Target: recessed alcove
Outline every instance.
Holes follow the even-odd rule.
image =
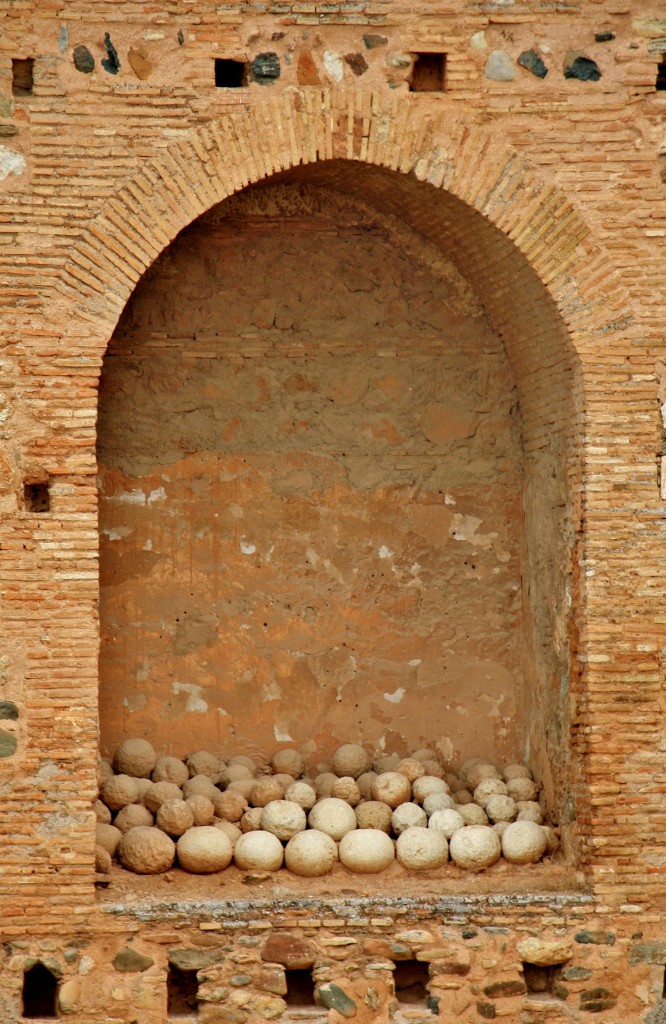
[[[101,605],[100,704],[101,750],[108,755],[125,736],[145,736],[160,752],[184,756],[193,750],[269,755],[284,745],[300,747],[314,766],[346,740],[400,755],[428,745],[453,764],[475,755],[499,762],[527,759],[542,786],[552,819],[566,826],[568,809],[569,687],[575,668],[575,541],[576,406],[575,374],[565,330],[548,293],[509,241],[460,201],[412,178],[333,160],[255,186],[215,207],[179,235],[138,283],[110,342],[101,377],[98,431]]]

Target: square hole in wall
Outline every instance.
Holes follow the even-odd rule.
[[[32,93],[34,81],[33,77],[34,69],[34,58],[20,58],[12,60],[12,93],[16,96],[26,96]]]
[[[24,973],[22,991],[22,1016],[27,1019],[55,1019],[57,1015],[57,1001],[58,981],[54,974],[42,963],[37,963]]]
[[[658,64],[657,70],[656,87],[657,91],[666,91],[666,57]]]
[[[547,966],[540,966],[523,962],[523,974],[528,996],[536,998],[566,998],[566,990],[560,981],[561,965]]]
[[[48,481],[30,482],[26,481],[24,484],[24,505],[27,512],[34,513],[44,513],[50,511],[50,498],[49,485]]]
[[[430,53],[420,52],[413,54],[414,62],[410,91],[415,92],[445,92],[446,64],[446,53]]]
[[[412,960],[396,962],[393,975],[396,999],[401,1006],[408,1006],[429,1008],[429,985],[430,977],[428,963]]]
[[[247,66],[246,62],[231,59],[221,58],[215,58],[215,86],[218,88],[240,88],[247,85],[248,74],[247,73]]]
[[[198,1015],[198,980],[196,970],[184,970],[170,963],[167,978],[167,1014],[170,1019],[190,1019]]]
[[[316,1006],[314,992],[315,987],[311,971],[307,969],[289,969],[285,971],[287,987],[287,992],[285,996],[285,1000],[289,1008],[303,1008]]]

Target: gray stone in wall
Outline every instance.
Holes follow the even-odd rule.
[[[637,943],[630,948],[628,960],[630,964],[635,965],[641,963],[660,965],[666,964],[666,943],[659,941]]]
[[[317,990],[317,995],[320,1003],[327,1009],[334,1009],[342,1016],[346,1018],[352,1018],[356,1016],[357,1010],[356,1003],[338,986],[332,982],[321,986]]]
[[[137,973],[145,971],[154,964],[154,960],[141,954],[137,951],[128,947],[126,947],[116,954],[113,961],[113,966],[115,970],[121,973]]]
[[[502,50],[494,50],[489,54],[486,64],[484,73],[486,78],[496,81],[511,81],[515,79],[517,74],[516,68],[508,54]]]
[[[263,85],[271,84],[279,78],[281,72],[279,56],[274,52],[266,52],[257,55],[252,61],[250,67],[250,80],[258,84]]]
[[[85,74],[89,74],[93,72],[95,65],[95,60],[89,49],[83,45],[79,45],[74,48],[73,55],[74,64],[77,70]]]
[[[15,753],[17,745],[17,740],[15,736],[5,730],[0,729],[0,758],[10,757]]]
[[[583,54],[577,51],[569,51],[566,56],[564,62],[564,76],[568,79],[574,79],[582,81],[598,81],[601,77],[601,72],[595,61]]]
[[[522,52],[518,58],[518,64],[523,67],[534,75],[539,78],[545,78],[548,73],[548,69],[543,61],[536,52],[535,50],[531,49]]]
[[[0,701],[0,720],[17,720],[19,716],[18,707],[13,701]]]

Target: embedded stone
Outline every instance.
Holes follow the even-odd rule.
[[[569,51],[566,55],[564,61],[564,77],[567,79],[576,79],[582,81],[598,81],[601,77],[601,72],[596,62],[579,51]]]
[[[5,730],[0,728],[0,758],[10,757],[15,753],[17,746],[17,737]]]
[[[291,970],[300,970],[310,968],[314,961],[314,954],[312,946],[308,941],[287,935],[275,934],[270,936],[264,945],[261,952],[261,959],[265,962],[278,963]]]
[[[518,943],[517,948],[518,955],[525,962],[539,966],[553,966],[564,963],[571,959],[573,953],[570,945],[563,942],[549,942],[536,938],[528,938]]]
[[[13,701],[0,701],[0,720],[17,720],[19,716],[18,707]]]
[[[640,963],[659,965],[666,965],[666,943],[656,940],[654,941],[637,943],[630,948],[629,953],[629,963],[633,965]]]
[[[489,54],[486,64],[484,73],[486,78],[496,81],[511,81],[515,79],[517,74],[516,68],[508,54],[502,50],[494,50]]]
[[[388,38],[377,34],[364,34],[362,38],[366,49],[370,50],[388,44]]]
[[[615,1006],[617,1001],[615,996],[607,989],[602,987],[598,987],[593,989],[584,991],[580,993],[580,1009],[589,1012],[597,1013]]]
[[[126,947],[117,953],[112,962],[115,970],[122,973],[137,973],[145,971],[154,964],[154,960],[147,956],[142,955],[136,950],[129,947]]]
[[[484,994],[491,998],[504,997],[524,994],[526,990],[525,982],[520,978],[515,980],[499,981],[490,984],[483,989]]]
[[[180,970],[189,971],[196,971],[208,968],[219,962],[220,958],[217,954],[198,949],[182,948],[175,948],[168,951],[168,963]]]
[[[535,50],[531,49],[522,52],[518,58],[518,64],[523,67],[537,77],[542,79],[546,77],[548,73],[548,69],[543,61],[536,52]]]
[[[582,980],[586,980],[590,978],[593,972],[590,969],[578,966],[572,966],[563,969],[561,976],[565,981]]]
[[[610,932],[598,931],[583,929],[574,935],[574,940],[580,944],[607,945],[614,945],[615,941],[615,934]]]
[[[368,66],[367,62],[362,54],[357,52],[344,54],[344,59],[353,72],[357,76],[361,76],[368,70]]]
[[[251,62],[250,67],[250,81],[262,85],[271,84],[279,78],[281,72],[279,56],[274,52],[259,53]]]
[[[73,61],[75,66],[78,71],[85,74],[89,74],[93,72],[95,65],[95,60],[89,49],[84,45],[77,45],[73,51]]]
[[[342,1016],[346,1018],[352,1018],[356,1016],[357,1012],[357,1007],[355,1002],[346,994],[344,990],[334,983],[330,982],[316,988],[316,994],[321,1005],[328,1009],[333,1009]]]

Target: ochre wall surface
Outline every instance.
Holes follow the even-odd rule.
[[[392,2],[239,4],[0,0],[0,517],[0,611],[3,641],[0,701],[0,891],[4,964],[0,977],[0,1018],[20,1021],[22,973],[39,959],[60,977],[60,1007],[75,1023],[164,1024],[168,960],[200,967],[200,1020],[230,1024],[285,1017],[283,969],[300,964],[347,995],[360,1022],[395,1018],[391,964],[412,957],[427,964],[441,1020],[658,1022],[663,1020],[666,841],[663,806],[665,768],[664,498],[660,495],[666,238],[665,76],[666,20],[657,3],[582,0],[569,4],[398,5]],[[109,493],[129,488],[127,454],[111,454],[123,421],[115,415],[113,389],[136,344],[153,374],[160,363],[182,379],[185,356],[173,344],[185,331],[176,308],[160,343],[129,317],[151,288],[188,293],[187,273],[174,290],[161,276],[185,244],[210,258],[205,226],[216,225],[214,245],[224,248],[224,221],[252,202],[247,192],[224,208],[229,195],[274,186],[321,191],[347,224],[358,212],[415,248],[413,258],[391,243],[386,259],[364,233],[354,278],[362,281],[373,261],[392,266],[408,289],[428,264],[418,288],[455,295],[454,317],[482,325],[504,375],[488,385],[501,431],[521,493],[506,484],[492,513],[523,527],[500,579],[521,572],[520,606],[496,614],[522,620],[522,639],[511,633],[511,672],[524,681],[516,729],[564,831],[566,857],[518,874],[507,867],[462,879],[452,867],[413,879],[396,869],[370,889],[342,868],[316,886],[212,877],[191,888],[182,871],[140,883],[115,868],[108,891],[94,890],[93,849],[99,719],[100,563],[102,572],[102,672],[113,676],[111,570],[111,528],[153,529],[132,505],[131,521],[109,520]],[[227,336],[207,382],[215,386],[225,360],[249,381],[270,363],[279,382],[291,377],[259,347],[249,366]],[[410,92],[416,53],[446,53],[445,89],[436,93]],[[531,954],[556,962],[549,999],[525,990]],[[246,86],[216,88],[214,58],[236,59],[250,67]],[[313,283],[318,260],[295,261],[283,294]],[[34,59],[32,91],[12,90],[12,61]],[[139,664],[108,689],[133,701],[142,691]],[[296,373],[325,387],[320,350],[310,349]],[[239,451],[194,445],[179,460],[243,458]],[[403,505],[394,551],[403,550],[420,501]],[[147,459],[137,474],[153,481],[168,493],[160,460]],[[125,729],[116,700],[101,723],[113,737]],[[354,443],[390,444],[372,433],[374,410],[359,401],[370,426]],[[340,1022],[351,1007],[337,995],[327,1019]],[[126,601],[119,643],[128,644],[133,612]],[[327,261],[350,240],[344,234],[324,246]],[[520,945],[530,936],[550,944],[540,955]],[[514,386],[521,427],[507,426]],[[101,535],[98,528],[98,440],[102,466]],[[242,293],[260,284],[240,263]],[[453,333],[448,322],[436,341],[446,355]],[[299,215],[300,247],[316,238]],[[386,726],[404,739],[408,731],[392,713]],[[491,549],[465,542],[484,565]],[[348,487],[327,470],[323,488]],[[239,573],[257,557],[235,552]],[[202,299],[189,291],[187,321]],[[476,385],[471,377],[455,395],[461,401]],[[97,432],[99,375],[102,379],[101,432]],[[171,499],[186,500],[181,475]],[[280,724],[269,707],[262,729]],[[48,487],[48,509],[33,502]],[[391,331],[403,319],[385,310]]]

